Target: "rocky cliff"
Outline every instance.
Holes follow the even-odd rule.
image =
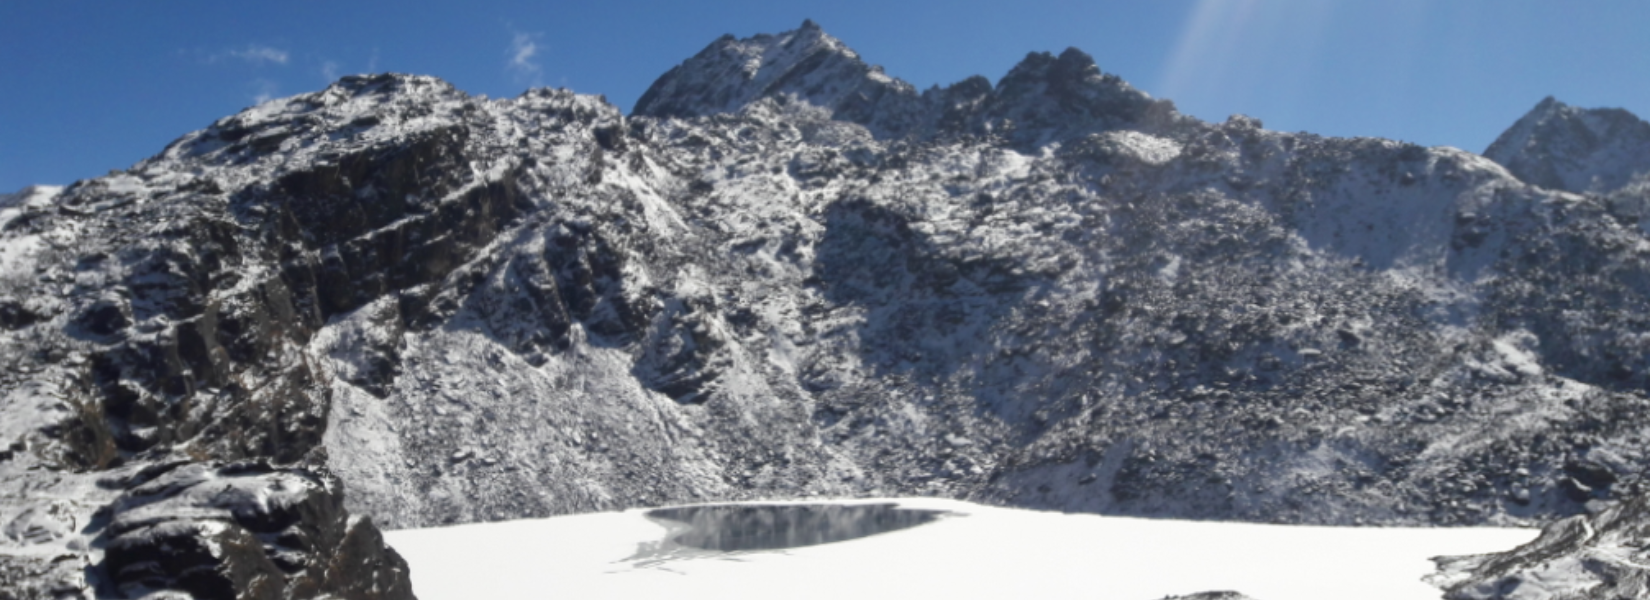
[[[0,522],[20,524],[1,546],[0,580],[32,581],[28,598],[92,591],[119,598],[167,588],[205,597],[408,597],[404,565],[374,530],[721,499],[924,493],[1018,506],[1150,516],[1338,524],[1535,524],[1644,492],[1649,241],[1626,200],[1528,184],[1492,160],[1459,150],[1275,132],[1244,116],[1205,124],[1105,73],[1083,52],[1033,53],[995,84],[979,77],[919,94],[808,22],[792,33],[720,40],[660,78],[629,116],[598,98],[542,88],[499,101],[472,97],[428,76],[347,77],[319,92],[267,102],[187,135],[128,171],[0,202],[0,443]]]

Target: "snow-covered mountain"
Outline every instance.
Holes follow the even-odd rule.
[[[660,78],[629,116],[597,97],[544,88],[497,101],[469,96],[432,77],[349,76],[321,91],[264,103],[184,136],[132,169],[0,205],[0,447],[0,522],[39,532],[0,539],[0,581],[99,589],[108,596],[257,585],[272,597],[361,594],[405,598],[405,564],[380,542],[372,523],[397,528],[727,499],[932,495],[1016,506],[1146,516],[1332,524],[1539,524],[1645,492],[1650,242],[1629,201],[1527,184],[1493,161],[1461,150],[1268,131],[1247,116],[1205,124],[1105,73],[1083,52],[1033,53],[994,85],[980,77],[918,94],[810,23],[793,32],[719,41]]]
[[[855,52],[808,20],[796,31],[741,39],[725,36],[663,76],[639,99],[632,115],[662,118],[687,118],[736,113],[763,100],[783,106],[793,101],[824,110],[835,120],[860,124],[874,137],[885,140],[988,136],[1016,142],[1027,150],[1105,130],[1126,128],[1160,133],[1190,126],[1191,121],[1177,114],[1169,102],[1154,100],[1115,76],[1101,73],[1091,56],[1071,47],[1057,57],[1048,53],[1031,53],[995,86],[979,75],[943,88],[935,87],[920,93],[910,84],[885,74],[880,66],[867,65]]]
[[[1621,108],[1584,109],[1568,105],[1549,96],[1502,134],[1485,152],[1485,156],[1507,167],[1513,174],[1530,183],[1551,189],[1578,192],[1610,192],[1644,177],[1650,177],[1650,124]]]

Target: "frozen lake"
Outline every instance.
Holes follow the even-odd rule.
[[[592,598],[668,598],[675,600],[758,598],[1066,598],[1146,600],[1210,590],[1236,590],[1260,600],[1375,600],[1438,599],[1442,593],[1420,579],[1434,571],[1429,557],[1507,550],[1535,538],[1536,530],[1481,528],[1344,528],[1156,520],[1031,511],[924,498],[908,499],[752,503],[744,506],[791,505],[797,510],[675,508],[650,516],[648,509],[389,532],[384,536],[411,564],[414,591],[422,600]],[[776,539],[811,544],[782,549]]]

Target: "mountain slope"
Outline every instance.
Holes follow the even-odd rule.
[[[542,89],[500,101],[471,97],[432,77],[348,77],[319,92],[268,102],[184,136],[144,163],[8,210],[0,240],[13,266],[0,276],[2,440],[11,447],[0,464],[0,520],[44,512],[43,473],[59,477],[73,522],[99,525],[0,546],[8,554],[79,556],[108,590],[166,586],[188,562],[129,567],[88,540],[130,533],[115,526],[155,476],[210,481],[256,475],[237,490],[305,481],[317,500],[394,528],[722,499],[913,494],[1112,514],[1334,524],[1540,524],[1645,490],[1647,234],[1614,200],[1530,186],[1490,160],[1458,150],[1267,131],[1251,118],[1203,124],[1103,73],[1085,53],[1032,54],[995,85],[980,77],[917,95],[808,23],[797,32],[718,41],[659,80],[630,117],[595,97]],[[394,582],[400,567],[367,528],[331,509],[280,526],[327,533],[328,544],[302,545],[245,512],[201,512],[189,484],[166,487],[184,539],[224,534],[264,549],[206,569],[228,578],[281,571],[285,597],[315,596],[313,568],[362,555],[355,577]]]

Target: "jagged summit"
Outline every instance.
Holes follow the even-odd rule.
[[[1146,125],[1155,129],[1168,126],[1179,118],[1170,102],[1154,100],[1146,93],[1136,89],[1116,75],[1103,73],[1090,55],[1076,48],[1068,48],[1057,57],[1047,52],[1031,52],[998,83],[994,92],[995,100],[986,114],[993,120],[1009,119],[1021,128],[1048,129],[1087,124],[1107,129]]]
[[[1549,95],[1486,148],[1485,156],[1501,164],[1522,180],[1542,187],[1577,192],[1606,192],[1620,188],[1630,182],[1636,174],[1650,172],[1650,125],[1627,110],[1616,108],[1587,109],[1570,106]]]
[[[830,111],[834,119],[864,124],[874,135],[885,138],[942,134],[998,134],[1033,145],[1069,135],[1121,128],[1168,129],[1183,120],[1170,103],[1155,100],[1113,75],[1102,73],[1091,56],[1073,47],[1056,56],[1047,52],[1032,52],[994,86],[984,77],[974,76],[944,88],[934,87],[919,94],[911,84],[885,74],[880,66],[870,65],[845,44],[808,19],[798,30],[739,39],[727,34],[658,79],[639,100],[632,114],[684,118],[736,112],[760,100],[801,101]]]
[[[884,74],[879,66],[868,65],[851,49],[808,19],[798,29],[777,34],[761,34],[740,40],[726,34],[696,55],[660,77],[638,101],[633,114],[663,117],[691,117],[733,112],[761,98],[788,95],[828,109],[872,120],[878,104],[911,105],[919,98],[914,86]]]

